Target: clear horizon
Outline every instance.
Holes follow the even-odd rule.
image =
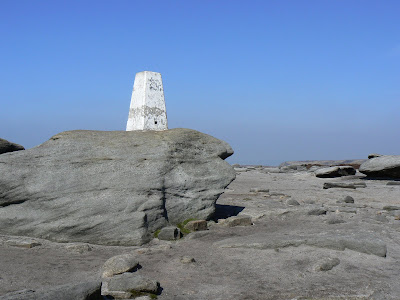
[[[163,80],[169,128],[183,127],[198,130],[228,142],[236,152],[228,161],[233,164],[277,165],[285,161],[363,159],[373,152],[399,155],[400,69],[400,1],[248,1],[167,1],[15,1],[3,0],[0,13],[1,48],[0,137],[30,148],[39,145],[61,131],[78,129],[97,130],[125,130],[135,73],[146,70],[160,72]]]

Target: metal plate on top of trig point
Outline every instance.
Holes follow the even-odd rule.
[[[160,73],[147,71],[136,73],[134,84],[131,100],[129,114],[126,131],[139,130],[167,130],[168,128],[166,110],[163,87],[161,75]]]

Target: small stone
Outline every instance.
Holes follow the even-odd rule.
[[[207,230],[207,221],[203,220],[193,220],[195,221],[190,221],[186,224],[184,228],[190,231],[200,231]]]
[[[382,156],[381,154],[373,153],[368,155],[368,159],[370,159]]]
[[[319,263],[317,265],[315,268],[316,271],[328,271],[332,269],[336,266],[340,264],[340,260],[337,258],[328,258],[323,260]]]
[[[38,241],[31,239],[12,239],[5,241],[5,243],[10,246],[18,247],[23,248],[31,248],[42,245]]]
[[[180,259],[181,263],[186,264],[193,263],[197,261],[193,258],[188,256],[184,256]]]
[[[354,203],[354,198],[350,196],[344,196],[346,197],[342,200],[346,203]]]
[[[248,226],[252,225],[252,218],[249,216],[233,216],[226,219],[222,222],[222,225],[229,227],[244,226]]]
[[[385,206],[384,205],[383,210],[390,211],[396,210],[400,210],[400,206],[387,205],[389,206]]]
[[[90,245],[86,244],[70,244],[64,247],[70,251],[79,253],[81,254],[87,252],[92,251],[92,247]]]
[[[140,292],[156,294],[159,288],[159,284],[158,282],[137,274],[135,273],[124,273],[106,279],[103,283],[101,294],[104,296],[111,296],[116,298],[120,298],[127,299],[136,296],[133,292]]]
[[[323,215],[327,213],[327,210],[322,208],[314,208],[316,209],[312,209],[307,212],[308,215],[314,215],[318,216],[319,215]]]
[[[181,238],[181,233],[179,228],[172,226],[168,226],[170,227],[166,227],[162,228],[158,235],[158,239],[163,240],[176,240]]]
[[[291,206],[299,206],[300,204],[299,202],[294,199],[289,199],[288,201],[287,199],[286,205]]]
[[[126,272],[131,271],[138,267],[139,265],[136,255],[132,254],[121,254],[123,255],[119,255],[112,257],[105,262],[102,268],[102,277],[109,277]]]

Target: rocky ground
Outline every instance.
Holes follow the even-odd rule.
[[[60,285],[100,280],[102,266],[107,259],[118,254],[131,253],[137,256],[141,267],[135,272],[160,282],[161,292],[158,299],[322,299],[400,299],[400,185],[390,180],[368,180],[361,174],[336,178],[316,178],[313,172],[287,170],[281,174],[277,168],[253,167],[249,168],[237,168],[237,177],[217,202],[217,220],[233,216],[251,216],[253,225],[229,227],[221,225],[222,221],[209,223],[209,230],[191,233],[181,240],[172,242],[155,239],[143,247],[104,246],[79,243],[65,244],[36,239],[0,235],[0,295],[25,289],[40,290]],[[323,188],[324,183],[345,183],[354,188]]]

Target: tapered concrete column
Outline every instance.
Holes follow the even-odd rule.
[[[160,73],[147,71],[136,73],[134,84],[131,100],[129,114],[126,131],[141,130],[167,130],[168,128],[166,110],[162,80]]]

